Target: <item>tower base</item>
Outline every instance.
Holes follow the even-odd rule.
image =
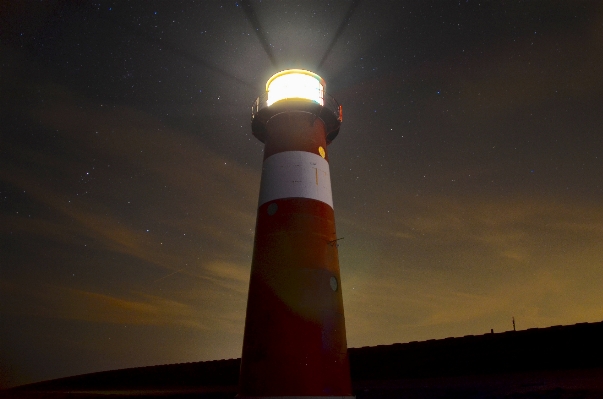
[[[241,396],[237,395],[236,399],[356,399],[356,396]]]

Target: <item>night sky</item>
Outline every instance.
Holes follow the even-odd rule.
[[[0,20],[0,387],[109,369],[240,357],[261,169],[263,145],[250,134],[250,107],[271,75],[285,68],[305,68],[325,78],[328,92],[343,105],[343,125],[329,152],[340,256],[341,272],[349,348],[511,330],[514,316],[518,329],[603,320],[603,3],[579,1],[250,1],[227,1],[1,2]]]

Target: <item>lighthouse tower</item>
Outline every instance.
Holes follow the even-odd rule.
[[[325,81],[313,72],[294,69],[277,73],[268,80],[265,94],[257,99],[252,109],[252,133],[265,145],[245,327],[238,393],[239,398],[327,397],[348,398],[352,397],[334,215],[327,146],[338,134],[341,121],[341,106],[325,93]]]

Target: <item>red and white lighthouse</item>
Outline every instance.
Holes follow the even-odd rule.
[[[274,75],[267,82],[265,94],[256,100],[252,113],[252,132],[265,145],[245,327],[238,393],[239,398],[327,397],[352,398],[348,357],[336,234],[327,147],[340,131],[341,107],[325,91],[325,82],[316,74],[303,70],[285,70]]]

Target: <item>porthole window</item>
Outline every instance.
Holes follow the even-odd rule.
[[[268,215],[272,216],[273,215],[276,213],[278,209],[278,205],[276,203],[272,203],[268,206],[267,211]]]
[[[332,276],[330,279],[330,286],[331,288],[334,292],[337,291],[338,287],[338,282],[336,277]]]

